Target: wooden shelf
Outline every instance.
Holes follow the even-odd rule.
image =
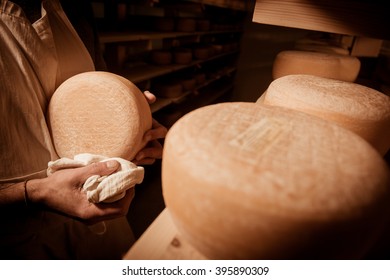
[[[236,10],[246,11],[249,1],[241,0],[190,0],[191,2],[195,2],[209,5]]]
[[[207,258],[198,251],[189,243],[183,238],[177,229],[170,215],[169,211],[166,207],[151,225],[128,251],[122,259],[126,260],[186,260],[190,259],[197,260],[204,260]]]
[[[187,95],[180,103],[176,105],[172,103],[172,105],[158,112],[154,116],[157,120],[169,129],[175,122],[188,113],[201,107],[207,106],[216,103],[228,101],[229,99],[228,95],[231,93],[234,87],[234,83],[229,78],[218,80],[208,86],[203,88],[200,90]]]
[[[228,76],[237,70],[236,69],[235,67],[229,67],[222,73],[217,75],[213,78],[206,81],[201,85],[198,86],[192,90],[184,92],[180,97],[172,98],[166,98],[158,97],[157,95],[157,99],[155,103],[151,104],[151,109],[152,113],[154,113],[169,105],[176,103],[181,103],[188,96],[194,93],[198,93],[201,89],[206,87],[223,77]],[[231,89],[231,86],[228,87],[223,90],[224,91],[220,90],[212,94],[207,95],[211,97],[211,101],[219,97],[225,93],[227,91]],[[208,102],[208,100],[205,101]]]
[[[173,50],[175,47],[208,44],[215,41],[224,44],[239,42],[243,28],[243,11],[247,11],[247,1],[243,0],[237,1],[187,1],[171,3],[162,3],[155,6],[145,6],[141,3],[133,5],[129,3],[124,4],[119,1],[109,2],[97,0],[95,9],[100,16],[102,25],[99,34],[100,43],[103,48],[109,71],[113,72],[126,78],[140,87],[146,89],[150,88],[153,93],[153,86],[165,79],[171,79],[174,73],[179,75],[193,73],[204,64],[212,68],[221,68],[219,73],[214,75],[204,83],[192,90],[183,93],[179,98],[162,98],[156,93],[157,99],[155,103],[151,105],[151,111],[154,113],[172,104],[184,105],[188,99],[197,99],[197,92],[206,92],[208,87],[213,88],[216,81],[223,77],[229,77],[237,68],[225,69],[234,63],[239,53],[239,48],[235,48],[225,52],[214,55],[206,59],[195,59],[189,64],[178,64],[160,65],[149,63],[148,56],[152,50],[165,48]],[[157,31],[153,21],[157,17],[187,17],[203,19],[210,18],[211,30],[205,31],[185,32],[169,31],[165,32]],[[121,9],[125,10],[126,15],[118,14],[117,8],[119,3]],[[145,30],[129,30],[133,27],[137,28],[137,24],[141,24]],[[226,14],[220,14],[221,9],[208,6],[224,7]],[[107,23],[108,27],[103,28],[103,23]],[[218,91],[217,96],[223,91]],[[108,12],[102,14],[102,10]],[[207,68],[205,72],[211,72]],[[119,26],[120,22],[124,25]],[[213,92],[210,96],[214,96]]]
[[[235,33],[242,32],[242,29],[236,29],[232,30],[218,30],[212,31],[180,32],[138,32],[134,31],[120,32],[102,32],[99,34],[100,42],[104,44],[109,43],[132,42],[137,41],[150,40],[154,40],[172,38],[176,38],[190,36],[198,36],[218,34]]]
[[[335,0],[318,0],[314,1],[300,0],[257,0],[255,6],[253,17],[253,22],[296,28],[348,35],[368,37],[380,39],[390,39],[390,17],[386,2],[377,0],[367,1]]]
[[[134,83],[138,83],[143,81],[174,72],[184,69],[216,59],[233,54],[238,53],[238,51],[231,51],[233,52],[228,52],[214,56],[204,60],[195,60],[188,64],[183,65],[177,64],[173,64],[164,66],[160,66],[151,64],[144,64],[138,65],[134,67],[125,67],[117,71],[119,75],[123,76],[128,79]]]
[[[198,95],[196,101],[194,102],[189,103],[185,106],[183,106],[183,111],[188,112],[195,109],[196,108],[202,107],[208,105],[212,103],[219,98],[223,96],[227,93],[232,90],[234,86],[232,82],[227,84],[220,85],[214,86],[212,86],[208,88],[203,92]]]

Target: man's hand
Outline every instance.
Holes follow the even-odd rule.
[[[167,133],[167,129],[162,125],[154,119],[152,121],[152,128],[144,134],[144,140],[147,144],[144,148],[140,150],[132,161],[134,163],[138,165],[144,165],[153,164],[156,159],[162,159],[162,152],[163,148],[161,143],[157,140],[165,138]],[[154,103],[156,99],[155,95],[149,92],[150,91],[145,91],[144,94],[149,104]]]
[[[42,179],[30,180],[27,186],[28,195],[32,203],[38,203],[54,210],[78,219],[90,224],[109,219],[125,216],[127,213],[131,202],[134,196],[134,187],[128,190],[124,198],[112,203],[90,203],[87,199],[86,193],[81,189],[87,178],[93,175],[109,175],[113,173],[118,169],[119,165],[118,161],[108,161],[95,163],[84,167],[60,170],[46,178]]]

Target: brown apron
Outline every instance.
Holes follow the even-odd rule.
[[[47,162],[58,158],[54,149],[46,122],[45,116],[48,103],[55,89],[68,78],[78,73],[95,70],[93,62],[87,50],[63,11],[58,0],[50,0],[42,1],[41,18],[32,25],[18,5],[6,0],[0,0],[0,111],[0,188],[26,179],[46,177]],[[112,259],[119,258],[126,252],[133,242],[133,235],[125,217],[106,222],[107,229],[104,234],[97,234],[89,227],[80,222],[50,211],[27,209],[8,211],[0,208],[0,258],[25,259],[44,259],[49,258],[70,259]]]

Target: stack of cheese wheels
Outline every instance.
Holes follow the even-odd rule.
[[[209,259],[267,259],[360,258],[376,237],[388,214],[389,182],[389,171],[383,158],[365,141],[355,134],[330,122],[294,110],[251,103],[221,103],[200,108],[185,115],[172,126],[166,137],[162,165],[162,183],[164,200],[174,222],[182,236]]]
[[[359,74],[361,64],[359,59],[353,56],[338,54],[325,53],[312,51],[288,50],[284,51],[280,51],[275,58],[272,71],[273,79],[292,74],[308,74],[350,82],[354,82]]]
[[[62,83],[55,92],[50,101],[48,111],[48,119],[55,148],[59,156],[72,158],[76,155],[82,153],[89,153],[112,157],[121,157],[125,159],[132,160],[138,151],[146,144],[143,140],[144,133],[152,127],[152,118],[149,105],[143,94],[132,82],[118,75],[106,72],[95,71],[82,73],[74,76]]]
[[[263,101],[264,104],[279,106],[301,111],[328,120],[332,121],[356,133],[365,139],[370,143],[383,155],[390,149],[390,97],[380,92],[368,87],[359,84],[324,78],[311,75],[288,75],[275,80],[270,84],[265,94]]]

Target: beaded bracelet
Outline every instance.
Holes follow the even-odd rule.
[[[28,209],[30,202],[30,201],[27,190],[27,184],[28,180],[25,180],[24,183],[24,197],[25,205]]]

